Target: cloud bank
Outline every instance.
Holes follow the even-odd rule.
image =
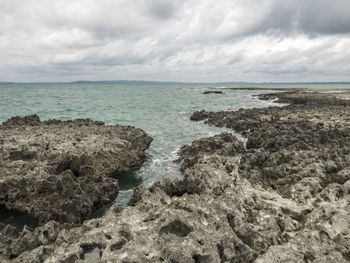
[[[229,81],[350,81],[350,0],[223,0],[219,1],[199,0],[179,0],[175,1],[161,0],[31,0],[0,0],[0,81],[71,81],[80,79],[99,80],[124,79],[141,80],[188,81],[212,82]]]

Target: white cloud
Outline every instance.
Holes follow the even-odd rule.
[[[321,0],[223,0],[214,2],[207,0],[172,1],[168,0],[51,0],[0,0],[0,81],[66,81],[80,79],[144,79],[182,81],[304,81],[337,81],[350,80],[350,15],[350,2],[346,0],[325,1]]]

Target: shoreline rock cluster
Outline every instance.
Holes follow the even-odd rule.
[[[22,251],[12,258],[8,253],[4,262],[105,262],[302,262],[349,262],[350,256],[350,101],[333,98],[331,94],[309,93],[299,91],[262,95],[260,99],[276,99],[290,105],[283,107],[271,107],[263,109],[242,109],[232,112],[195,112],[190,119],[196,121],[203,120],[208,124],[230,128],[245,135],[248,139],[246,149],[232,134],[224,133],[213,137],[200,139],[180,149],[178,158],[185,178],[173,180],[165,178],[148,188],[136,188],[127,208],[120,212],[114,204],[102,218],[85,221],[81,226],[67,228],[53,220],[31,231],[25,230],[12,243],[14,250]],[[11,235],[11,229],[6,229],[7,236]],[[1,235],[0,246],[4,243]]]
[[[286,235],[286,240],[279,244],[274,244],[267,249],[257,258],[255,262],[346,262],[350,261],[350,115],[350,102],[345,99],[339,99],[333,94],[328,94],[312,92],[285,92],[260,95],[258,98],[266,100],[277,99],[277,102],[290,104],[284,107],[273,107],[262,109],[242,109],[235,112],[195,112],[190,119],[198,121],[203,120],[207,123],[215,126],[231,128],[242,133],[248,138],[246,152],[242,157],[238,170],[239,175],[247,180],[256,187],[260,187],[270,193],[276,193],[282,198],[291,202],[301,209],[299,214],[288,210],[289,206],[285,206],[282,211],[298,223],[287,231],[285,222],[276,222]]]

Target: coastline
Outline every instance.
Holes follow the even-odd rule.
[[[288,261],[346,262],[350,259],[349,248],[349,218],[350,160],[346,157],[350,150],[349,140],[350,128],[350,102],[338,98],[339,94],[302,92],[294,90],[284,93],[259,95],[260,99],[277,99],[289,106],[258,109],[243,109],[233,112],[197,112],[192,115],[191,120],[204,120],[208,124],[229,128],[242,133],[248,138],[247,150],[243,152],[240,144],[233,136],[223,135],[197,140],[180,153],[184,174],[184,180],[163,179],[149,188],[137,188],[128,207],[120,214],[114,204],[102,218],[85,221],[83,225],[75,228],[53,227],[57,223],[49,222],[33,231],[28,230],[19,237],[10,239],[14,249],[22,249],[22,253],[9,262],[34,262],[39,259],[43,262],[91,262],[96,259],[102,262],[120,262],[124,261],[143,262],[225,262],[271,262]],[[46,230],[50,238],[45,237]],[[28,250],[23,252],[23,245]]]

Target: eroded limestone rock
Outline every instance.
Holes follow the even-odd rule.
[[[185,170],[194,166],[202,156],[206,155],[210,155],[216,153],[220,155],[227,156],[235,156],[244,152],[244,148],[243,143],[239,141],[236,137],[229,133],[223,133],[210,138],[202,138],[193,142],[192,145],[188,146],[186,145],[180,148],[179,153],[179,157],[177,162],[181,162],[181,171],[185,171]]]
[[[119,174],[140,167],[145,156],[144,152],[149,146],[152,139],[142,130],[127,126],[109,126],[87,119],[80,119],[72,121],[62,121],[56,120],[42,121],[35,115],[11,118],[0,126],[1,149],[0,184],[0,205],[6,206],[6,209],[24,212],[38,219],[40,224],[53,220],[63,223],[80,223],[91,215],[94,210],[114,200],[118,193],[118,184],[116,179]]]

